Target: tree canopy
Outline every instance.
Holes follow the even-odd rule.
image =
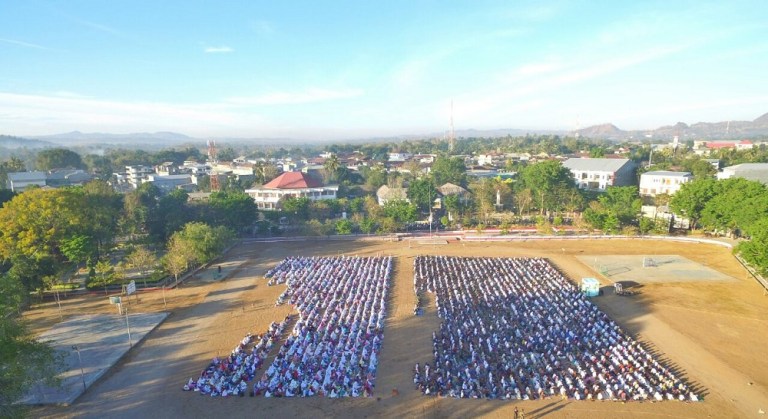
[[[462,158],[456,157],[438,157],[433,164],[430,172],[436,186],[439,186],[449,182],[461,186],[466,186],[467,182],[466,175],[466,167]]]
[[[85,167],[79,154],[67,149],[61,148],[53,148],[40,151],[37,155],[36,162],[36,169],[44,171],[63,168],[72,168],[81,169]]]
[[[520,181],[518,185],[518,189],[529,189],[534,197],[534,201],[538,208],[542,213],[546,211],[556,211],[564,206],[564,198],[568,196],[571,192],[577,189],[573,181],[570,170],[566,168],[558,161],[553,160],[550,160],[527,166],[520,172]]]

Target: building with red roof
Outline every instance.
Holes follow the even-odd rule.
[[[261,186],[245,190],[245,193],[252,197],[260,210],[274,211],[280,209],[280,203],[282,199],[289,197],[305,197],[313,200],[336,199],[339,187],[338,185],[323,185],[321,181],[302,172],[289,172],[283,173],[274,179]]]

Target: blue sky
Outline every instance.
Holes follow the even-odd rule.
[[[611,121],[622,129],[641,129],[682,122],[751,120],[768,111],[768,2],[758,1],[566,1],[538,2],[516,1],[244,1],[0,0],[0,134],[39,135],[71,131],[119,133],[173,131],[199,137],[287,137],[313,139],[341,139],[400,134],[445,133],[449,128],[452,106],[455,129],[572,129]]]

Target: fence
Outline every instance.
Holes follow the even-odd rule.
[[[740,255],[736,254],[735,257],[740,263],[750,274],[756,281],[764,287],[764,295],[768,290],[768,281],[764,278],[751,267],[747,262],[742,259]]]

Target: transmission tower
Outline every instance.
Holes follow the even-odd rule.
[[[210,187],[211,191],[218,191],[220,188],[218,174],[215,169],[215,165],[217,164],[217,154],[215,142],[214,140],[207,140],[208,157],[208,161],[211,166],[210,181]]]

